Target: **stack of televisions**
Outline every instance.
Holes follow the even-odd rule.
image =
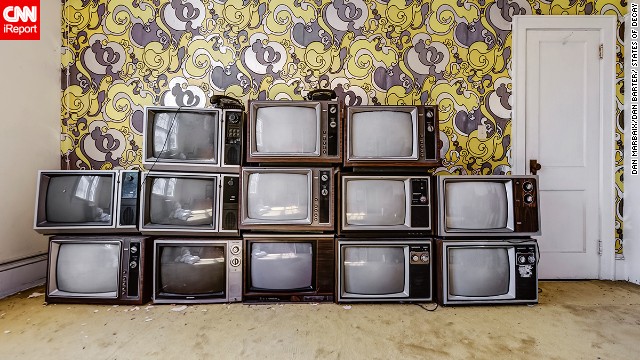
[[[146,107],[145,111],[143,161],[146,171],[40,171],[34,225],[37,231],[51,235],[45,301],[116,304],[168,303],[381,302],[438,302],[443,305],[538,303],[537,278],[538,247],[532,236],[540,234],[537,176],[429,176],[429,171],[440,164],[438,117],[436,106],[344,106],[331,91],[320,90],[300,101],[250,100],[246,113],[241,102],[221,96],[212,98],[213,108]]]

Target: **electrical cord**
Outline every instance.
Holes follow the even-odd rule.
[[[184,107],[185,106],[178,106],[178,108],[175,112],[169,126],[168,132],[160,152],[156,158],[155,159],[151,166],[147,171],[146,175],[144,175],[141,184],[141,186],[145,184],[147,178],[149,173],[152,171],[156,164],[158,162],[162,155],[166,150],[168,141],[170,137],[176,118],[178,114]],[[149,136],[149,134],[144,134],[144,136]]]

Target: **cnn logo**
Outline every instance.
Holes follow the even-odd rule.
[[[36,6],[27,7],[27,6],[20,7],[18,6],[7,6],[3,11],[3,16],[4,20],[11,23],[22,22],[36,22],[38,17],[37,15],[38,9]]]
[[[0,40],[40,40],[40,14],[39,12],[40,4],[39,0],[2,0],[0,7],[2,15],[0,18]]]

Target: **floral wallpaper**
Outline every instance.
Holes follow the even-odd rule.
[[[211,94],[224,94],[243,99],[301,99],[308,91],[318,88],[332,88],[348,105],[371,104],[435,104],[439,106],[444,162],[438,173],[497,174],[509,172],[511,133],[511,19],[516,14],[605,14],[616,15],[620,21],[626,10],[626,1],[560,0],[434,0],[428,1],[406,0],[293,0],[62,0],[63,53],[62,60],[61,162],[63,168],[80,169],[141,168],[143,107],[150,105],[206,106]],[[622,101],[623,97],[622,50],[623,26],[619,26],[617,50],[618,104],[616,162],[616,253],[622,255],[622,206],[623,176]],[[478,127],[485,127],[487,136],[478,137]]]

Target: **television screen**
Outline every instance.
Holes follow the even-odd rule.
[[[69,175],[51,176],[47,187],[45,211],[46,221],[50,223],[99,223],[110,224],[113,213],[113,183],[114,177],[110,174],[94,175],[89,176]]]
[[[248,177],[248,183],[246,196],[247,214],[250,219],[278,221],[300,220],[309,219],[309,198],[311,192],[309,188],[309,176],[304,174],[286,173],[275,173],[265,172],[263,173],[251,173]]]
[[[405,223],[406,210],[405,206],[406,202],[405,186],[404,181],[398,180],[351,180],[346,183],[346,213],[347,223],[353,225],[401,225]]]
[[[261,242],[251,244],[250,273],[251,286],[255,288],[269,290],[288,290],[309,289],[313,289],[313,248],[311,243],[299,242],[277,242],[269,243]]]
[[[509,215],[509,209],[507,187],[508,183],[496,181],[495,182],[489,181],[478,182],[470,181],[452,181],[445,184],[445,224],[448,229],[486,230],[491,229],[502,229],[507,227]]]
[[[451,247],[448,251],[448,282],[449,294],[454,296],[477,297],[483,297],[503,295],[509,293],[510,277],[510,271],[511,265],[509,259],[508,249],[497,247],[490,248],[474,247]]]
[[[343,269],[344,291],[349,294],[372,295],[383,295],[400,293],[404,291],[405,277],[405,265],[408,259],[405,259],[405,253],[403,247],[372,246],[368,247],[362,246],[345,246],[343,249]]]
[[[361,158],[373,157],[375,158],[386,157],[409,157],[413,155],[414,124],[412,120],[412,114],[408,112],[390,111],[370,111],[354,113],[351,120],[351,156]]]
[[[150,224],[155,225],[173,225],[193,227],[215,227],[214,217],[216,190],[217,183],[215,178],[202,179],[173,177],[150,177],[145,181],[152,181],[152,187],[148,205]]]
[[[100,244],[94,243],[62,243],[59,248],[55,272],[56,276],[57,288],[61,292],[73,294],[104,294],[108,296],[116,297],[118,293],[118,283],[120,267],[120,256],[121,252],[120,245],[115,243]]]
[[[153,141],[152,148],[154,157],[161,159],[184,161],[204,161],[217,163],[218,133],[218,112],[210,112],[180,111],[174,111],[154,112],[152,129]]]
[[[212,295],[216,294],[223,295],[226,290],[226,268],[225,245],[213,246],[176,246],[162,245],[160,249],[159,261],[158,265],[159,271],[158,286],[155,293],[162,293],[176,295]]]
[[[318,138],[319,114],[317,108],[297,106],[272,106],[258,108],[255,123],[255,127],[256,149],[258,153],[265,153],[318,154]]]

